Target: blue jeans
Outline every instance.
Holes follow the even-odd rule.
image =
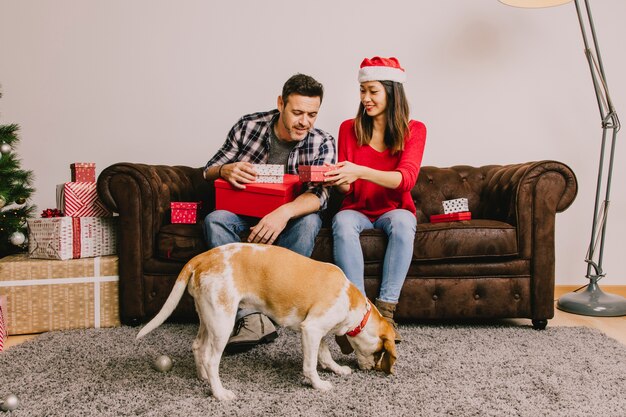
[[[240,233],[248,230],[259,222],[259,218],[238,215],[226,210],[215,210],[205,217],[203,226],[204,236],[209,249],[230,243],[241,242]],[[276,245],[289,249],[295,252],[308,257],[312,254],[317,234],[321,228],[322,222],[318,213],[312,213],[302,217],[290,220],[275,242]],[[238,310],[237,319],[256,312],[252,310]]]
[[[416,227],[416,216],[405,209],[396,209],[383,214],[373,222],[366,216],[358,211],[350,210],[343,210],[338,212],[333,219],[334,258],[336,263],[344,272],[349,280],[364,294],[364,260],[359,238],[361,231],[369,229],[379,229],[384,231],[388,237],[388,243],[384,258],[381,285],[378,299],[385,302],[397,303],[412,259]]]

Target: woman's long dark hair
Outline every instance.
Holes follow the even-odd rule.
[[[396,153],[404,149],[405,139],[409,131],[409,107],[402,83],[390,81],[380,81],[384,88],[387,96],[386,118],[387,122],[384,134],[384,143],[390,150],[392,154]],[[358,112],[355,119],[355,132],[359,145],[362,146],[370,143],[373,132],[373,118],[367,115],[363,103],[360,103]]]

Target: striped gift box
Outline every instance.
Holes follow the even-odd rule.
[[[4,347],[5,340],[7,336],[7,325],[6,321],[7,313],[6,314],[7,297],[4,295],[0,295],[0,352],[3,351]]]
[[[111,216],[112,213],[104,206],[98,197],[97,192],[97,183],[85,182],[70,182],[57,185],[57,208],[67,216],[74,217],[102,217]]]
[[[58,259],[62,260],[92,257],[115,254],[117,242],[117,217],[57,217],[53,218],[27,219],[29,238],[29,254],[31,258],[52,259]]]

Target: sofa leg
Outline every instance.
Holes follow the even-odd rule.
[[[536,330],[545,330],[545,329],[547,326],[548,320],[544,319],[538,320],[539,319],[534,319],[532,320],[533,328]]]

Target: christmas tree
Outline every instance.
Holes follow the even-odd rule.
[[[31,186],[33,177],[32,172],[20,169],[20,161],[14,152],[19,141],[17,134],[19,126],[15,124],[0,125],[0,246],[0,258],[13,253],[27,250],[27,219],[36,208],[28,204],[28,200],[34,190]]]

